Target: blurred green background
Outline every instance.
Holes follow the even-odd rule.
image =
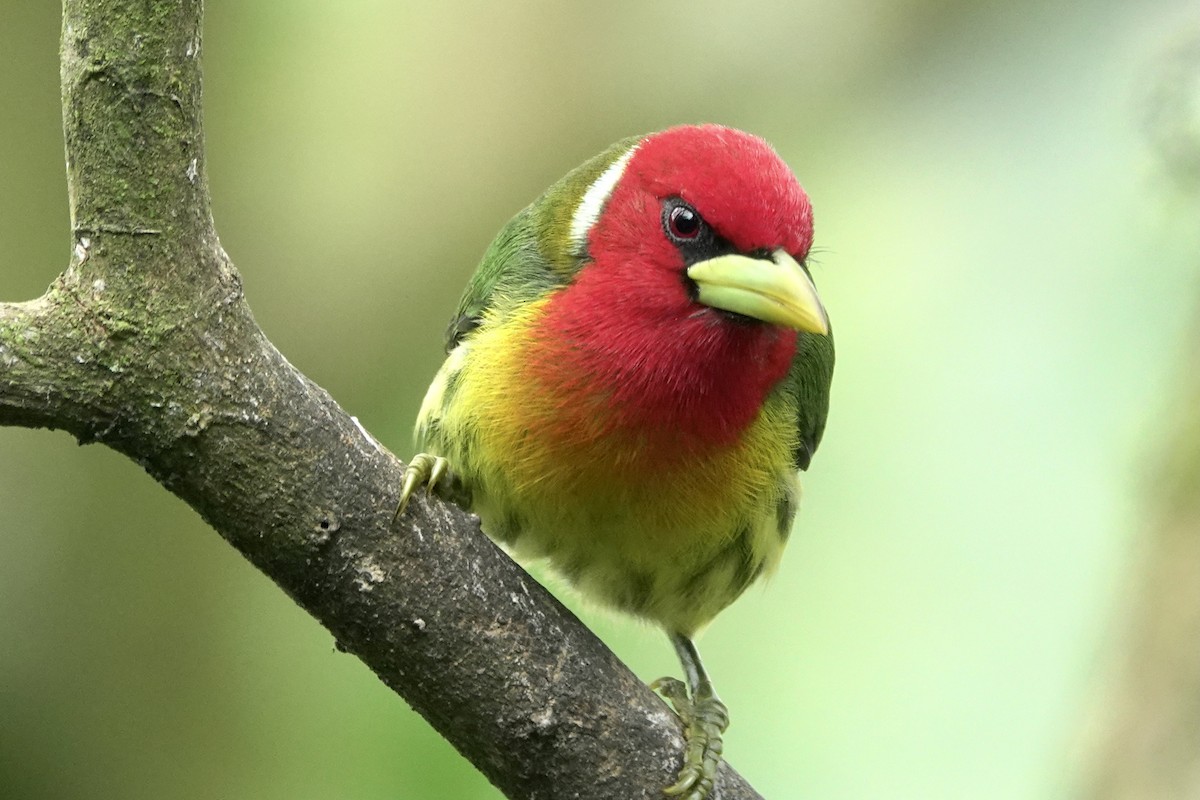
[[[256,317],[282,351],[397,453],[408,454],[410,422],[439,360],[442,329],[477,258],[506,219],[569,168],[618,138],[684,121],[721,121],[772,140],[812,195],[817,213],[817,279],[838,331],[839,360],[830,430],[809,475],[797,531],[778,577],[721,615],[701,645],[733,717],[728,757],[767,798],[973,800],[1064,797],[1071,789],[1071,755],[1095,688],[1113,615],[1120,611],[1155,444],[1169,435],[1162,420],[1199,284],[1196,211],[1176,194],[1143,135],[1145,104],[1164,58],[1200,25],[1194,0],[974,4],[939,2],[443,3],[208,0],[204,43],[208,168],[221,240],[241,270]],[[494,798],[500,796],[398,699],[183,505],[122,457],[55,432],[0,430],[0,797],[16,800]],[[65,267],[69,248],[59,105],[57,3],[0,0],[0,299],[32,299]],[[580,613],[647,680],[678,669],[660,633],[583,607]]]

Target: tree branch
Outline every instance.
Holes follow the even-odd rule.
[[[69,266],[43,297],[29,303],[0,305],[0,424],[65,429],[84,442],[103,442],[140,463],[151,476],[195,508],[219,533],[332,632],[342,649],[356,654],[510,797],[656,798],[678,769],[683,747],[677,718],[596,637],[481,534],[473,517],[438,501],[420,502],[395,528],[389,527],[402,466],[322,390],[293,368],[258,328],[243,298],[239,276],[221,248],[211,218],[203,149],[200,70],[201,0],[65,0],[62,35],[62,92],[73,244]],[[759,796],[727,766],[720,780],[725,800]]]

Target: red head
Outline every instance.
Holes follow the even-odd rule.
[[[767,393],[785,375],[796,350],[797,328],[823,332],[780,310],[779,292],[760,294],[761,276],[746,278],[745,268],[787,272],[784,289],[801,292],[809,313],[821,309],[802,266],[812,240],[812,212],[807,196],[787,166],[764,140],[733,129],[707,125],[678,127],[644,137],[622,155],[585,191],[572,221],[572,235],[586,237],[587,257],[570,284],[551,298],[542,329],[556,357],[552,365],[559,383],[586,390],[612,410],[605,428],[672,429],[683,442],[728,444],[754,419]],[[745,278],[755,286],[749,295]]]
[[[609,227],[634,220],[657,222],[657,214],[645,214],[645,203],[655,205],[675,196],[690,204],[715,231],[743,253],[782,248],[802,263],[811,245],[813,228],[812,212],[808,197],[787,165],[764,140],[735,129],[712,125],[677,127],[645,137],[637,146],[590,239],[601,248]],[[663,249],[662,258],[670,258]]]

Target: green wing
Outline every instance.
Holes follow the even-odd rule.
[[[831,330],[827,336],[808,333],[799,333],[797,352],[781,388],[795,404],[800,438],[794,455],[796,469],[806,470],[822,438],[827,418],[834,361],[834,344]]]
[[[489,247],[460,300],[457,311],[446,333],[446,351],[450,351],[467,335],[481,324],[484,313],[489,310],[503,316],[506,310],[537,298],[565,282],[555,272],[542,254],[535,237],[533,228],[529,223],[533,205],[517,214],[502,230]]]
[[[466,288],[446,335],[446,350],[450,350],[481,323],[485,312],[503,316],[507,310],[542,297],[549,291],[567,284],[588,258],[585,245],[570,239],[571,220],[585,193],[614,161],[635,144],[642,137],[633,137],[618,142],[571,171],[512,219],[501,231],[489,247]]]

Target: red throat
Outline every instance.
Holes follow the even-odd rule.
[[[538,360],[528,365],[537,390],[556,394],[559,407],[557,438],[583,441],[613,435],[660,443],[682,457],[707,448],[731,446],[756,418],[769,391],[785,376],[795,351],[797,334],[787,329],[734,319],[711,308],[697,307],[685,298],[666,319],[647,315],[630,298],[612,294],[601,274],[584,271],[573,285],[549,302],[538,328]]]

